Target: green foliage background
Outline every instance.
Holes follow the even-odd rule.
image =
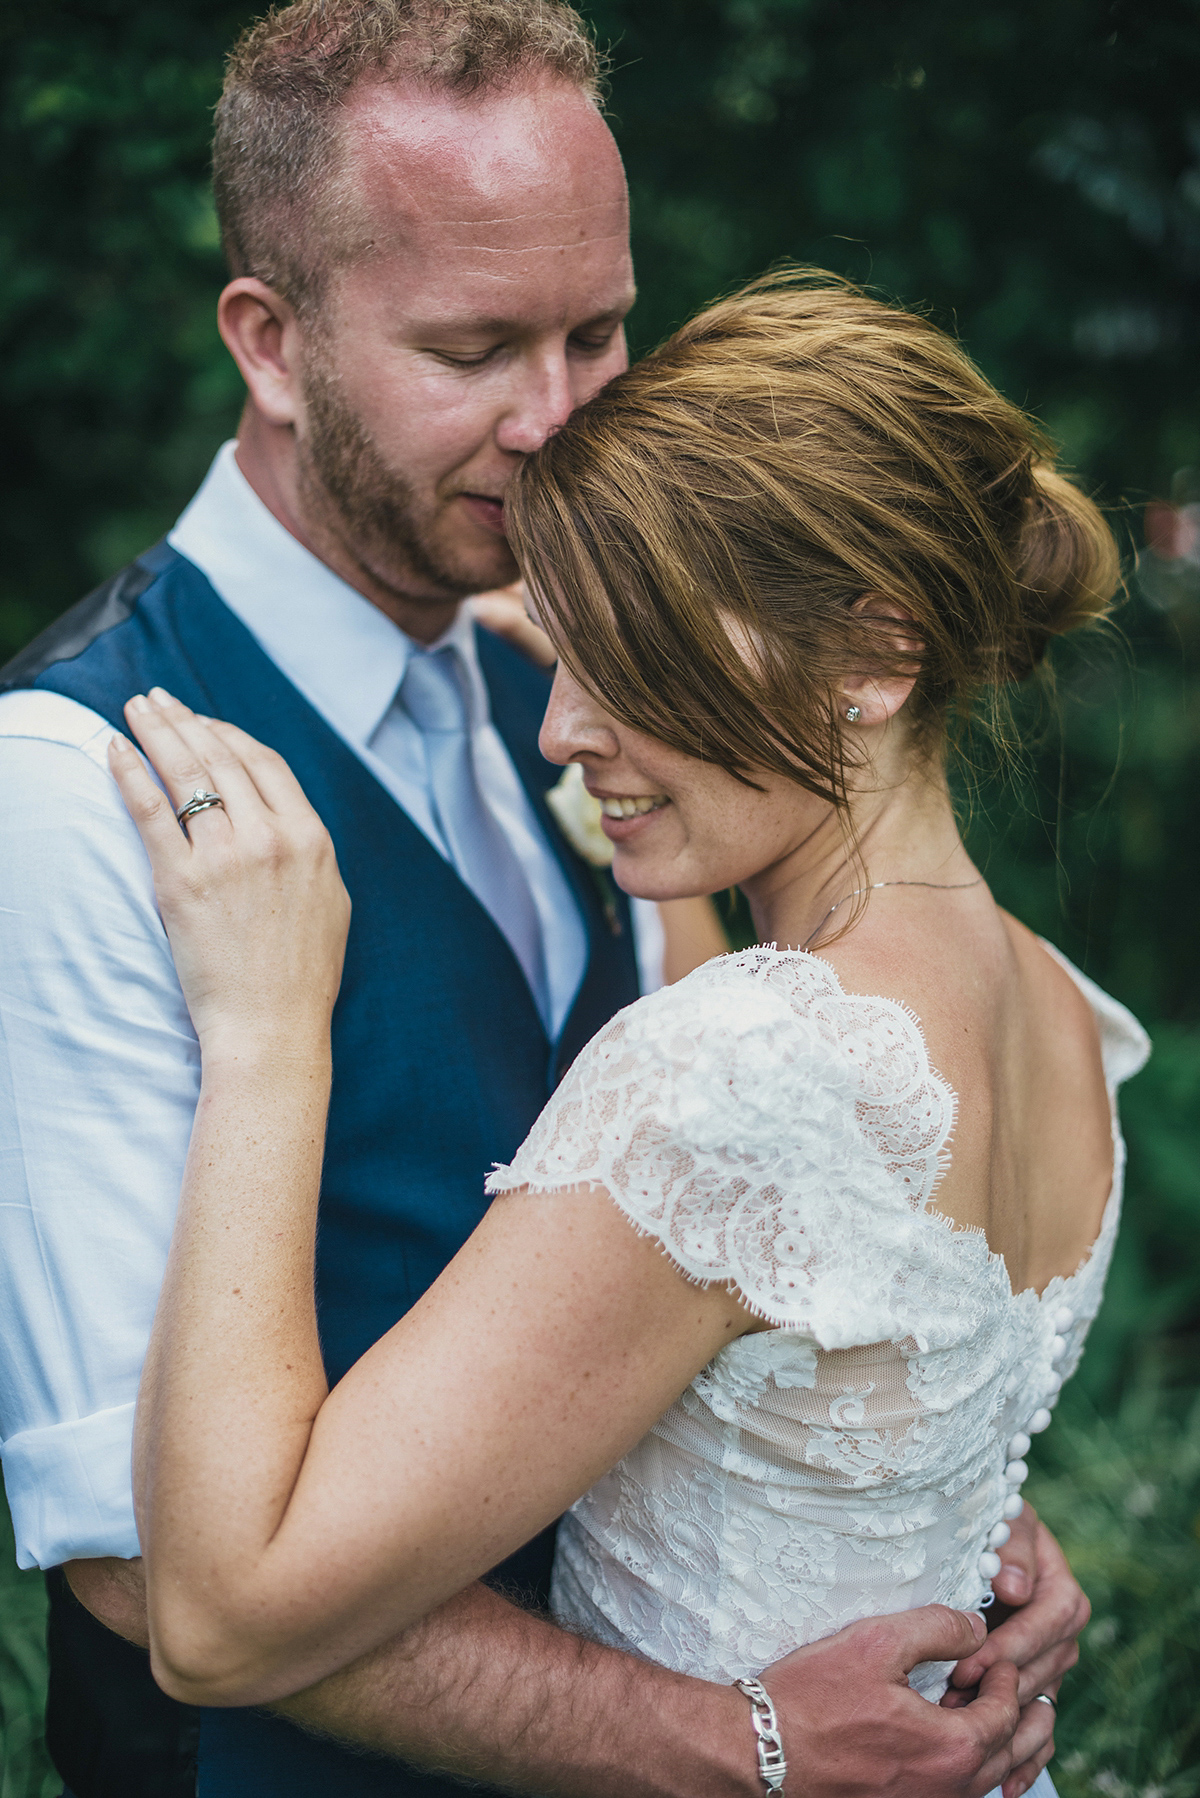
[[[839,269],[931,312],[960,336],[1004,392],[1038,412],[1119,526],[1133,566],[1142,509],[1200,457],[1200,0],[690,0],[597,0],[586,9],[613,50],[613,122],[630,170],[641,297],[631,325],[642,348],[712,295],[784,255]],[[1095,1594],[1099,1617],[1064,1705],[1056,1777],[1064,1794],[1200,1794],[1195,1694],[1200,1663],[1200,1439],[1187,1417],[1200,1337],[1200,710],[1200,597],[1181,586],[1170,607],[1149,605],[1134,587],[1114,635],[1058,657],[1061,730],[1034,698],[1025,710],[1027,762],[1014,788],[990,779],[985,759],[968,788],[972,840],[1001,898],[1139,1012],[1155,1034],[1156,1058],[1127,1094],[1130,1199],[1108,1300],[1081,1375],[1039,1451],[1035,1489]],[[207,136],[225,47],[252,10],[200,0],[7,0],[0,21],[0,515],[0,658],[168,527],[237,417],[240,386],[211,322],[222,273],[206,176]],[[29,1732],[39,1678],[37,1586],[27,1577],[0,1589],[0,1798],[52,1789]]]

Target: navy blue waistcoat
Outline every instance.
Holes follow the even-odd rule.
[[[543,796],[560,774],[536,749],[547,678],[499,639],[480,631],[479,653],[496,723],[587,923],[587,971],[560,1040],[550,1045],[517,959],[489,915],[397,803],[271,661],[194,565],[161,543],[65,615],[2,672],[0,688],[33,687],[64,693],[123,729],[122,704],[157,683],[200,712],[234,722],[284,755],[331,834],[354,907],[343,982],[333,1021],[334,1074],[318,1234],[317,1287],[322,1345],[333,1382],[420,1297],[462,1245],[484,1212],[483,1180],[492,1163],[509,1161],[578,1049],[638,990],[625,900],[605,905],[592,872],[565,843],[547,811]],[[200,1798],[423,1798],[462,1788],[343,1751],[252,1712],[208,1712],[201,1725]],[[542,1539],[511,1577],[544,1590],[550,1544]]]

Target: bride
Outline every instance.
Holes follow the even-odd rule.
[[[1103,615],[1118,580],[1114,543],[1096,508],[1055,469],[1036,431],[934,326],[824,276],[766,279],[707,311],[589,402],[524,467],[509,498],[509,529],[543,625],[561,655],[541,740],[552,761],[582,764],[626,891],[660,900],[742,886],[763,947],[721,957],[620,1013],[580,1055],[515,1158],[489,1176],[495,1201],[472,1239],[422,1300],[329,1393],[319,1350],[312,1272],[334,1007],[351,910],[327,836],[281,759],[230,726],[196,717],[163,693],[131,700],[126,716],[172,803],[121,738],[111,765],[146,845],[203,1056],[203,1083],[177,1226],[140,1398],[135,1472],[156,1676],[177,1697],[207,1704],[264,1704],[319,1680],[434,1609],[561,1514],[553,1605],[565,1624],[682,1671],[746,1687],[763,1739],[763,1789],[780,1789],[762,1668],[854,1620],[926,1604],[983,1607],[1019,1497],[1031,1435],[1044,1428],[1099,1306],[1117,1225],[1123,1158],[1114,1091],[1147,1054],[1134,1019],[996,905],[961,842],[944,777],[948,731],[973,708],[1004,724],[1004,687],[1034,670],[1050,637]],[[177,828],[198,771],[223,800]],[[912,1681],[932,1701],[945,1692],[948,1665],[926,1664]],[[1049,1756],[1049,1742],[1006,1792],[1023,1791]],[[803,1784],[804,1743],[782,1744]]]

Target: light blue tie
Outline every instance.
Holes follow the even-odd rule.
[[[454,648],[447,646],[433,652],[412,651],[397,697],[420,732],[425,752],[432,809],[453,866],[505,935],[522,967],[543,1021],[547,1016],[547,985],[541,925],[525,873],[508,839],[482,796],[476,773],[463,680]]]

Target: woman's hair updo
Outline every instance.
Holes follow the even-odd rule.
[[[1104,616],[1119,582],[1117,546],[1097,507],[1054,467],[1052,452],[1033,420],[998,394],[953,340],[932,324],[816,270],[769,275],[706,310],[585,404],[522,468],[508,496],[511,541],[568,665],[613,715],[632,727],[744,777],[757,768],[783,773],[836,804],[844,803],[846,751],[836,698],[848,668],[903,669],[894,624],[854,602],[872,594],[912,621],[920,668],[908,710],[928,751],[941,747],[951,710],[964,715],[983,692],[1030,675],[1052,637]]]

